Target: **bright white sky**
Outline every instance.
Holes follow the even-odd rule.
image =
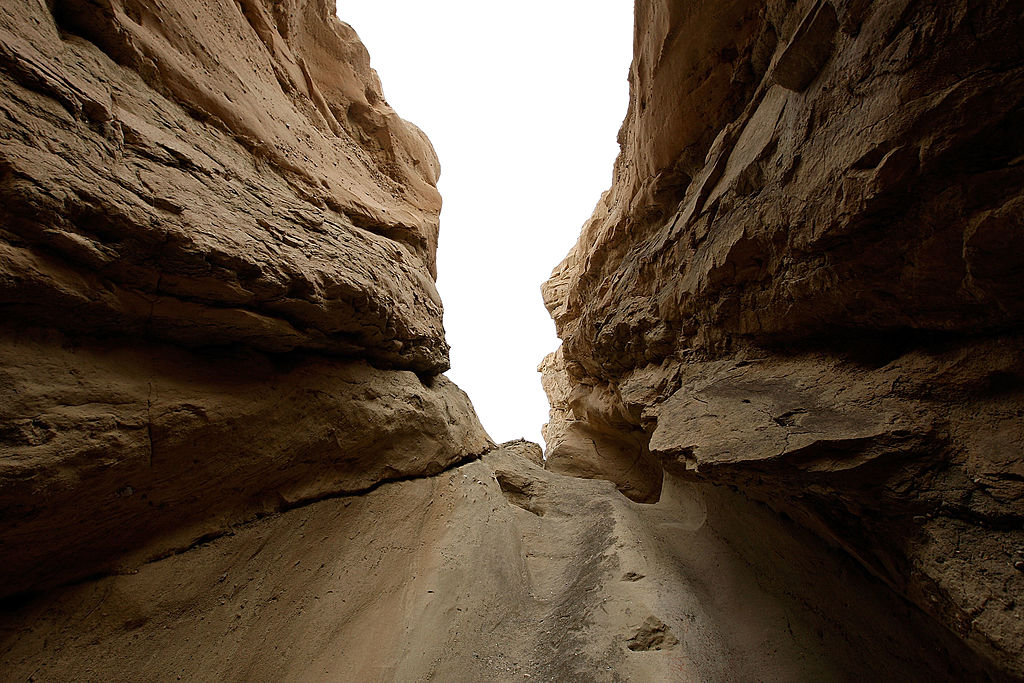
[[[610,185],[617,148],[616,134],[626,112],[633,23],[631,0],[520,0],[511,3],[471,0],[338,0],[338,15],[358,32],[382,81],[386,98],[399,115],[423,128],[437,149],[442,169],[439,187],[444,201],[438,257],[438,287],[445,305],[445,324],[453,365],[447,375],[469,394],[486,429],[497,442],[523,437],[542,443],[539,429],[547,419],[548,405],[535,367],[559,345],[538,288],[573,244],[601,194]]]

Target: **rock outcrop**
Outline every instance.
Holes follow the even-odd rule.
[[[994,677],[1024,675],[1024,362],[1024,44],[1024,20],[1014,3],[824,0],[679,3],[641,0],[638,4],[630,100],[612,187],[602,198],[576,244],[542,289],[563,345],[541,365],[552,406],[547,458],[557,469],[611,479],[636,500],[650,499],[664,473],[698,482],[728,485],[811,529],[985,657]]]
[[[426,136],[387,105],[365,49],[328,0],[157,0],[11,0],[0,8],[0,366],[0,596],[41,588],[164,555],[261,514],[324,496],[368,488],[385,479],[436,473],[491,446],[465,395],[439,374],[449,367],[434,269],[440,204],[437,159]]]

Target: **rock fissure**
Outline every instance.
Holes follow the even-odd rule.
[[[1024,292],[1021,288],[1024,83],[1021,16],[1011,4],[835,0],[637,1],[630,98],[611,187],[541,292],[563,344],[540,365],[551,408],[546,452],[525,440],[493,446],[467,396],[441,374],[449,365],[436,280],[440,163],[424,133],[392,111],[360,40],[327,0],[58,0],[10,0],[0,10],[0,469],[0,671],[29,680],[203,679],[216,680],[1022,680],[1024,625],[1016,596],[1024,589]]]
[[[152,396],[153,390],[153,384],[149,381],[148,392],[146,403],[146,424],[147,436],[149,444],[149,452],[148,465],[152,469],[155,458],[155,444],[153,434]]]
[[[117,574],[135,574],[142,570],[145,566],[162,561],[170,557],[187,553],[222,538],[236,535],[241,530],[256,524],[270,515],[284,513],[326,501],[369,495],[382,486],[412,481],[424,478],[441,476],[445,473],[482,458],[494,448],[477,454],[466,456],[463,460],[450,464],[444,469],[437,472],[428,472],[391,478],[384,478],[362,489],[330,491],[311,497],[293,501],[282,501],[281,507],[274,511],[264,511],[252,519],[241,520],[229,528],[207,533],[181,546],[168,549],[129,568],[118,570]],[[85,581],[104,580],[104,576],[90,576]],[[16,595],[4,599],[17,602],[24,597]],[[258,551],[251,556],[250,561],[257,555]]]

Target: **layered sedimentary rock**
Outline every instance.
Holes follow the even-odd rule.
[[[1022,16],[1013,3],[810,0],[683,3],[641,0],[637,7],[631,98],[612,187],[602,198],[575,246],[542,289],[564,344],[541,365],[552,406],[547,458],[556,469],[615,480],[626,494],[643,501],[658,489],[663,472],[701,482],[728,485],[797,521],[834,545],[985,657],[995,675],[1024,676],[1024,407],[1024,53]]]
[[[307,499],[370,487],[383,479],[434,473],[489,447],[466,396],[439,374],[449,367],[433,270],[440,206],[437,159],[425,135],[389,108],[360,40],[325,0],[263,1],[14,0],[0,6],[0,378],[0,575],[5,595],[100,572],[180,548],[239,521]]]

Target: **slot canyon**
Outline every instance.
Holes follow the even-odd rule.
[[[611,185],[536,299],[552,317],[562,345],[537,363],[551,409],[542,446],[525,440],[496,444],[452,380],[437,280],[441,163],[425,133],[391,109],[365,46],[329,0],[3,0],[0,20],[0,681],[1024,681],[1024,8],[1017,2],[961,0],[636,0],[629,99]]]

